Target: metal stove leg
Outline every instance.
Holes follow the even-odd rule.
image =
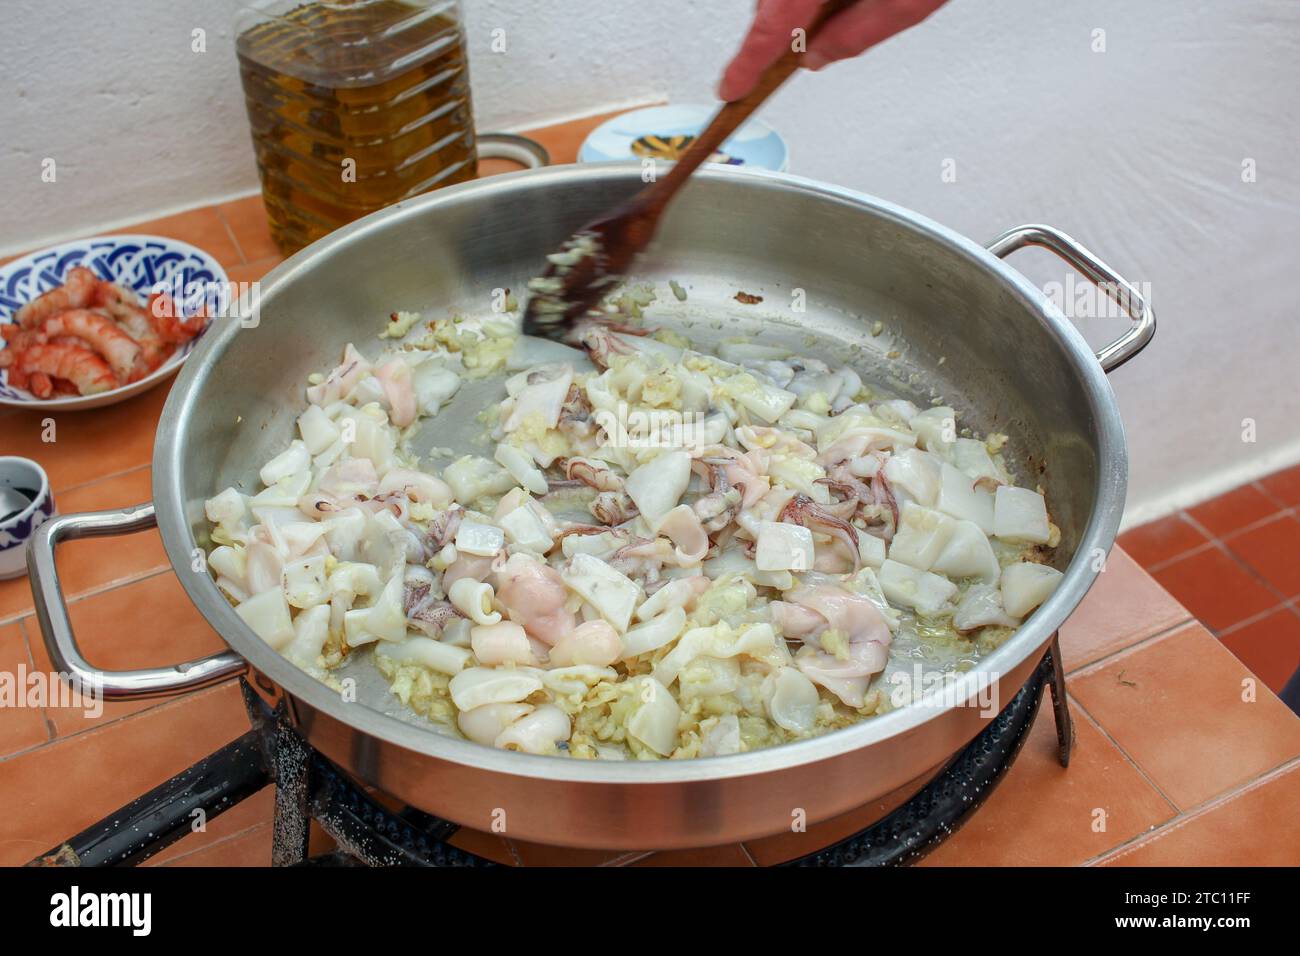
[[[209,824],[214,818],[266,786],[270,781],[256,732],[249,732],[77,835],[30,862],[30,866],[111,866],[139,864],[194,831],[196,823]]]
[[[1050,684],[1058,741],[1058,759],[1062,767],[1068,767],[1075,739],[1075,732],[1072,717],[1069,711],[1062,654],[1060,649],[1059,632],[1054,634],[1048,654],[1051,664]]]
[[[248,715],[261,744],[266,762],[275,784],[275,796],[273,826],[272,865],[277,867],[290,866],[304,862],[308,857],[311,818],[309,808],[311,786],[310,773],[311,753],[304,740],[290,727],[283,700],[272,711],[242,678],[241,689]]]

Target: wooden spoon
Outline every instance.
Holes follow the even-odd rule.
[[[721,147],[730,135],[799,68],[802,53],[791,49],[764,71],[756,88],[744,98],[725,104],[664,177],[651,183],[608,215],[586,225],[566,241],[560,252],[547,257],[550,263],[542,276],[529,282],[531,295],[524,312],[523,333],[563,341],[578,319],[585,315],[625,276],[635,257],[651,242],[667,204],[696,169]],[[804,50],[828,20],[857,0],[830,0],[822,6],[806,29]]]

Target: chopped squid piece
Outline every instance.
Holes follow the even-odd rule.
[[[515,479],[507,470],[484,458],[475,456],[464,456],[445,468],[442,477],[452,490],[455,500],[463,505],[467,505],[485,496],[506,493],[514,487]]]
[[[687,616],[683,607],[675,607],[630,629],[623,635],[621,656],[626,659],[636,657],[656,650],[669,644],[679,636],[685,627]]]
[[[381,384],[384,398],[389,406],[389,417],[392,424],[400,428],[404,428],[414,422],[418,413],[417,398],[413,383],[410,365],[402,357],[394,357],[375,370],[375,376]]]
[[[530,643],[523,627],[513,622],[505,621],[471,628],[471,647],[479,665],[490,666],[507,663],[523,665],[530,665],[535,663]]]
[[[664,516],[659,525],[658,532],[672,541],[678,564],[683,567],[698,565],[708,552],[710,545],[709,539],[694,510],[688,505],[679,505]]]
[[[513,445],[498,444],[494,456],[497,462],[502,465],[519,484],[534,495],[545,495],[549,490],[549,485],[543,473],[534,464],[532,458]]]
[[[450,506],[454,499],[451,489],[445,482],[431,475],[411,469],[401,468],[393,468],[387,472],[379,482],[376,493],[377,497],[397,493],[405,495],[414,501],[428,504],[440,509],[444,509]]]
[[[509,511],[497,520],[507,539],[513,544],[530,551],[544,553],[552,547],[554,539],[543,518],[529,505],[523,504]]]
[[[977,584],[970,587],[963,596],[953,616],[954,625],[960,632],[969,632],[985,626],[1019,627],[1020,620],[1009,615],[1004,608],[1000,589],[994,584]]]
[[[208,518],[212,523],[222,525],[234,524],[243,518],[246,512],[246,508],[243,496],[233,488],[228,488],[223,491],[205,503],[205,512]]]
[[[917,449],[909,449],[891,457],[882,469],[884,476],[895,490],[905,493],[911,500],[928,507],[935,503],[940,487],[940,462],[928,453]]]
[[[623,640],[613,626],[603,620],[591,620],[578,625],[568,634],[560,639],[551,649],[549,657],[552,664],[559,667],[567,667],[577,665],[590,665],[596,667],[606,667],[624,656]]]
[[[727,714],[718,718],[706,729],[707,721],[701,722],[701,728],[704,732],[701,747],[701,756],[724,756],[741,752],[742,747],[739,721],[735,714]]]
[[[888,556],[891,561],[900,562],[922,571],[932,568],[953,534],[956,524],[953,519],[935,510],[912,503],[907,503],[902,507],[900,524],[889,546]]]
[[[814,559],[814,546],[812,533],[808,528],[784,522],[762,521],[759,527],[754,562],[759,571],[807,571],[812,568]]]
[[[666,451],[635,470],[627,477],[625,484],[626,491],[653,530],[657,530],[658,524],[678,503],[689,485],[691,460],[689,454],[683,451]]]
[[[310,464],[310,455],[304,442],[295,440],[291,443],[290,447],[264,465],[259,474],[264,485],[272,486],[282,479],[306,471]]]
[[[464,735],[469,739],[486,746],[494,746],[497,740],[512,723],[533,712],[534,706],[523,703],[497,703],[481,705],[470,710],[462,710],[457,717],[458,726]]]
[[[994,523],[994,495],[961,470],[945,462],[941,466],[941,480],[935,508],[955,518],[973,522],[984,535],[992,534]]]
[[[326,378],[321,384],[312,386],[307,389],[307,400],[313,404],[324,406],[346,398],[363,378],[370,373],[370,365],[350,342],[345,348],[342,361]]]
[[[277,650],[284,648],[294,637],[293,623],[290,617],[289,606],[284,593],[277,588],[272,588],[247,599],[238,605],[235,610],[240,617],[258,637]]]
[[[535,754],[549,754],[555,752],[558,744],[568,740],[571,733],[570,718],[559,708],[550,704],[546,704],[517,719],[498,735],[492,744],[497,748],[512,749]]]
[[[455,545],[458,553],[477,556],[490,557],[500,552],[506,543],[504,533],[500,527],[475,521],[461,520],[455,539]]]
[[[404,641],[384,645],[381,652],[385,656],[395,661],[416,663],[433,671],[448,675],[456,675],[468,667],[473,657],[466,649],[424,636],[413,636]]]
[[[689,606],[699,594],[708,589],[710,583],[708,578],[702,575],[698,575],[687,578],[680,578],[670,581],[641,603],[637,608],[635,614],[637,621],[647,621],[667,611]]]
[[[453,702],[462,712],[488,704],[520,702],[544,687],[540,676],[530,670],[518,669],[505,669],[478,666],[465,669],[454,676],[448,686]]]
[[[803,648],[795,657],[795,665],[810,681],[824,687],[850,708],[858,709],[865,706],[868,687],[872,676],[884,669],[888,652],[884,647],[874,642],[868,642],[858,646],[859,659],[851,658],[842,660],[834,655],[809,647]]]
[[[485,582],[476,581],[470,578],[461,578],[448,587],[447,593],[450,601],[457,610],[472,622],[479,625],[494,625],[501,621],[502,615],[493,609],[494,593],[492,586]]]
[[[879,579],[884,594],[891,604],[914,609],[922,615],[934,615],[941,611],[957,593],[957,587],[945,577],[891,560],[884,561],[880,569]]]
[[[681,710],[676,700],[669,690],[652,677],[642,676],[629,682],[628,691],[639,702],[627,723],[628,734],[662,757],[670,755],[676,747]]]
[[[951,534],[938,555],[931,564],[930,569],[951,578],[976,578],[986,583],[992,583],[998,579],[1000,568],[992,546],[980,527],[973,521],[955,521]]]
[[[207,561],[217,585],[251,629],[299,667],[328,683],[342,664],[378,667],[399,701],[449,734],[499,749],[580,759],[654,759],[728,755],[823,734],[889,709],[881,678],[894,652],[909,660],[937,647],[982,656],[1049,596],[1062,575],[1045,564],[1060,537],[1040,493],[1013,485],[1004,436],[973,437],[949,405],[880,396],[852,368],[746,339],[723,344],[717,356],[690,349],[676,332],[588,324],[580,335],[598,370],[568,362],[563,348],[533,356],[518,348],[510,324],[493,320],[430,321],[426,338],[399,314],[406,339],[369,358],[351,344],[329,374],[313,376],[295,427],[258,471],[204,502],[212,539]],[[483,428],[469,455],[435,447],[422,462],[412,445],[461,385],[460,373],[480,379],[506,362],[498,398],[469,413]],[[611,307],[640,310],[654,295],[624,293]],[[14,334],[38,336],[40,323]]]
[[[816,709],[821,699],[814,683],[799,670],[793,667],[781,667],[772,679],[771,695],[767,702],[767,710],[772,720],[778,725],[789,731],[804,734],[809,733],[815,725]]]
[[[1043,496],[1031,490],[1004,485],[998,488],[996,494],[992,533],[999,538],[1016,540],[1037,544],[1047,544],[1050,538],[1050,526]]]
[[[547,429],[556,427],[573,378],[572,365],[565,363],[539,366],[515,377],[512,381],[520,382],[518,390],[511,393],[512,405],[504,426],[505,433],[516,431],[531,420],[535,420]]]
[[[1060,571],[1044,565],[1026,562],[1010,564],[1001,573],[1000,586],[1003,603],[1006,612],[1015,617],[1023,617],[1047,599],[1055,589],[1063,575]]]
[[[633,581],[600,559],[588,554],[576,554],[561,573],[565,585],[588,602],[611,624],[621,633],[627,630],[633,611],[641,599],[642,589]]]

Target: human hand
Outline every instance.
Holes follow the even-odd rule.
[[[923,20],[947,0],[860,0],[828,21],[809,45],[803,57],[802,67],[817,70],[834,61],[852,57]],[[754,89],[762,72],[791,48],[794,30],[808,27],[822,5],[822,0],[759,0],[756,15],[739,51],[726,68],[718,90],[719,97],[727,102],[741,99]]]

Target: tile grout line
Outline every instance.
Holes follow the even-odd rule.
[[[25,618],[21,618],[16,622],[23,643],[23,647],[27,655],[27,662],[30,666],[33,673],[37,670],[31,646],[31,641],[24,624]],[[45,744],[49,744],[57,738],[57,728],[52,718],[49,714],[49,708],[43,705],[40,709],[42,719],[45,725],[47,736]]]
[[[1247,676],[1255,679],[1264,690],[1281,704],[1286,713],[1291,713],[1290,709],[1280,700],[1280,691],[1275,691],[1229,648],[1220,641],[1213,631],[1197,618],[1193,617],[1158,634],[1125,648],[1116,651],[1105,657],[1066,674],[1067,683],[1077,677],[1089,677],[1101,671],[1103,664],[1115,663],[1132,652],[1145,649],[1160,639],[1172,637],[1173,633],[1194,624],[1203,628],[1236,663],[1240,666]],[[1300,617],[1300,599],[1297,599],[1297,605],[1291,609]],[[1296,715],[1296,719],[1300,719],[1300,715]]]
[[[1157,570],[1162,570],[1183,558],[1215,548],[1239,569],[1276,598],[1280,604],[1287,604],[1291,599],[1265,579],[1249,564],[1232,550],[1224,539],[1212,535],[1204,526],[1188,515],[1187,520],[1209,537],[1209,541],[1184,555],[1148,570],[1148,574],[1154,576]],[[1275,519],[1286,513],[1279,512],[1245,529],[1240,529],[1243,534]],[[1238,626],[1243,621],[1237,621],[1225,628],[1219,630],[1203,625],[1217,636],[1222,632]],[[1279,605],[1274,605],[1269,610],[1276,610]],[[1238,536],[1235,531],[1231,537]]]
[[[1082,865],[1088,867],[1118,859],[1144,845],[1154,843],[1192,822],[1218,810],[1255,789],[1267,785],[1300,767],[1300,757],[1294,757],[1218,795],[1173,819],[1153,828],[1085,861]]]
[[[1174,814],[1169,820],[1177,819],[1186,813],[1155,781],[1128,751],[1124,749],[1114,737],[1082,703],[1080,699],[1067,689],[1067,698],[1072,700],[1079,711],[1117,751],[1125,761],[1129,763],[1144,781],[1163,799]],[[1159,826],[1171,822],[1167,820]]]
[[[1077,676],[1089,676],[1094,672],[1101,669],[1101,665],[1112,662],[1131,651],[1150,645],[1193,623],[1202,623],[1188,611],[1188,616],[1165,628],[1124,647],[1116,649],[1097,659],[1065,672],[1067,682]]]
[[[249,260],[234,232],[233,228],[227,219],[224,212],[219,205],[211,206],[222,224],[235,249],[239,256],[241,261],[234,265],[245,265],[249,264]]]
[[[1216,535],[1190,515],[1183,511],[1177,513],[1181,519],[1207,538],[1193,547],[1142,567],[1150,574],[1160,571],[1177,562],[1207,550],[1216,543],[1226,543],[1281,517],[1293,517],[1300,518],[1300,506],[1283,506],[1266,516],[1240,528],[1234,530],[1225,535]]]
[[[0,765],[15,758],[48,747],[58,746],[65,742],[86,737],[109,729],[123,722],[145,714],[153,714],[164,708],[185,704],[196,699],[201,695],[210,694],[221,691],[227,684],[222,683],[213,686],[197,689],[172,698],[161,699],[155,704],[146,707],[141,710],[101,723],[19,752],[0,757]]]
[[[179,854],[166,861],[157,864],[158,868],[165,868],[170,867],[185,859],[248,836],[263,829],[273,827],[273,823],[269,821],[263,821],[251,825],[235,833],[220,838],[212,842],[184,853]],[[261,866],[270,867],[271,863],[269,859]]]
[[[56,496],[63,495],[83,490],[99,483],[124,477],[135,472],[152,468],[152,462],[147,462],[120,471],[97,477],[81,483],[61,488],[52,489]]]
[[[65,603],[68,608],[89,598],[96,597],[121,588],[130,586],[166,573],[175,573],[169,564],[155,566],[138,573],[138,576],[118,579],[66,598]],[[19,621],[35,615],[35,608],[32,606],[21,611],[11,617],[0,619],[0,626]]]
[[[1268,617],[1280,611],[1287,610],[1293,610],[1291,601],[1285,599],[1281,603],[1249,617],[1241,620],[1227,627],[1217,631],[1207,627],[1217,637],[1221,639],[1231,635]]]
[[[1248,483],[1277,506],[1284,510],[1295,507],[1289,505],[1276,495],[1269,491],[1267,487],[1263,485],[1261,479],[1256,479]]]

